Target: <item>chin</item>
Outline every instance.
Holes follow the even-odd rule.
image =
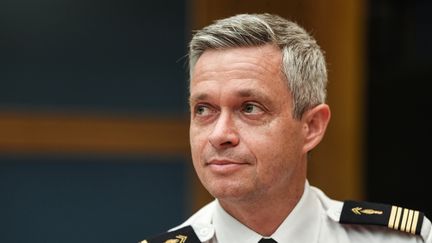
[[[246,198],[250,195],[252,190],[243,184],[244,185],[240,185],[237,183],[229,183],[213,182],[212,184],[204,186],[210,194],[214,197],[221,200],[237,200],[235,201],[241,200]]]

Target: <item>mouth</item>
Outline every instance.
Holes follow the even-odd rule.
[[[209,168],[212,171],[219,174],[227,174],[232,173],[249,165],[249,163],[243,162],[234,161],[226,159],[213,159],[207,162],[206,162],[205,166]]]

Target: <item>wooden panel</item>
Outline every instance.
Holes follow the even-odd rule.
[[[188,130],[188,119],[184,118],[139,118],[98,116],[79,114],[27,113],[8,113],[2,112],[0,116],[0,153],[33,153],[54,153],[116,154],[131,155],[136,154],[155,155],[181,155],[186,157],[189,153]]]
[[[326,1],[307,0],[304,4],[308,14],[304,16],[306,25],[313,30],[314,35],[326,53],[329,71],[328,102],[332,110],[332,117],[326,137],[322,143],[312,156],[309,173],[311,182],[318,185],[326,191],[329,195],[338,199],[364,199],[363,166],[363,140],[363,123],[364,87],[365,83],[363,66],[365,49],[364,44],[364,3],[360,0],[353,0],[349,1],[337,0]]]
[[[214,20],[242,13],[261,13],[266,12],[279,14],[287,18],[297,19],[301,14],[303,6],[302,1],[271,0],[254,1],[242,0],[221,0],[217,1],[201,0],[194,0],[192,6],[192,24],[193,28],[201,28],[209,24]]]

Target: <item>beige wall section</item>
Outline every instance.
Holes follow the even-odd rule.
[[[364,14],[364,3],[360,0],[294,0],[290,1],[284,0],[251,1],[247,0],[192,0],[191,9],[191,23],[193,29],[201,28],[216,19],[240,13],[249,13],[268,12],[277,14],[295,21],[305,27],[317,40],[325,52],[329,71],[328,102],[332,110],[332,119],[325,139],[313,153],[309,166],[309,178],[311,183],[325,190],[328,195],[337,199],[363,199],[363,139],[362,135],[363,125],[363,92]],[[198,195],[195,207],[199,207],[211,198],[198,182],[196,188]]]
[[[310,165],[310,173],[311,181],[324,189],[332,196],[338,199],[364,199],[364,172],[363,168],[364,160],[364,139],[363,135],[364,127],[364,99],[365,77],[364,73],[365,33],[365,15],[364,2],[360,0],[333,0],[329,1],[321,0],[308,0],[305,4],[307,24],[312,27],[315,35],[326,53],[329,72],[328,101],[332,110],[332,119],[325,139],[317,151],[313,153]]]
[[[148,118],[137,117],[133,118],[89,115],[84,114],[58,113],[22,113],[0,112],[0,153],[27,154],[79,154],[128,155],[189,156],[188,127],[189,123],[188,119]]]

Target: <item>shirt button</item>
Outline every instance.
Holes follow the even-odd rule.
[[[196,232],[199,237],[201,241],[207,241],[211,239],[213,237],[214,233],[214,229],[212,225],[197,225],[193,228],[196,228]]]

